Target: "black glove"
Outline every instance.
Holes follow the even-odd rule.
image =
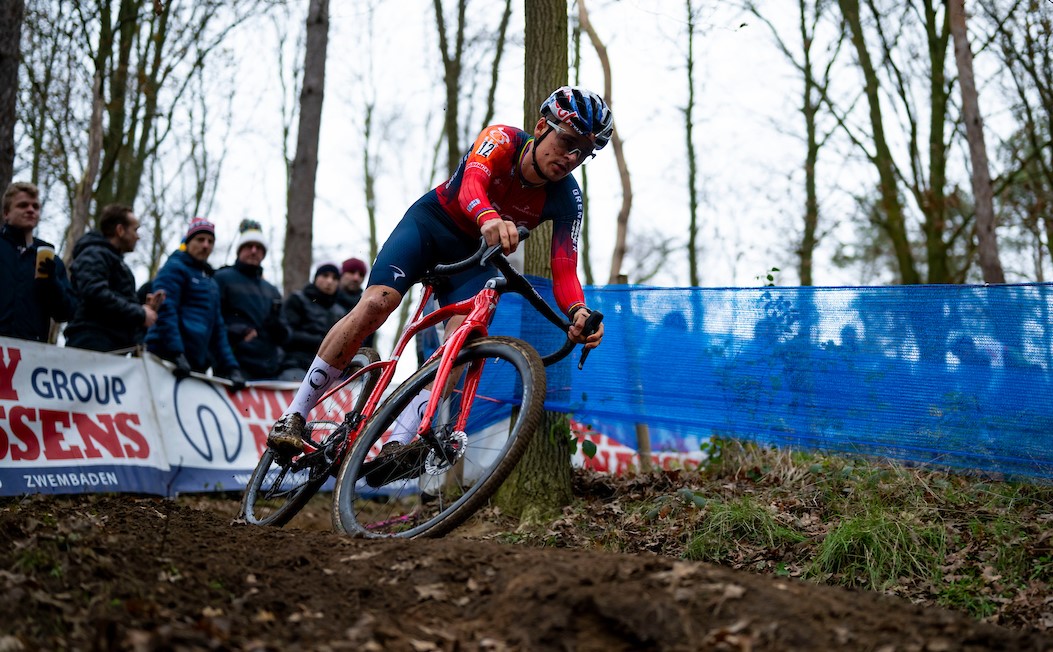
[[[173,360],[175,367],[172,374],[178,379],[181,379],[189,377],[192,371],[191,366],[185,355],[181,353]]]
[[[233,368],[228,374],[228,378],[231,382],[232,386],[232,390],[236,392],[245,389],[246,385],[246,380],[239,368]]]

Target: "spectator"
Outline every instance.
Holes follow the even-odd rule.
[[[324,263],[317,268],[312,282],[305,285],[303,289],[291,295],[284,303],[283,316],[292,329],[292,335],[286,347],[280,379],[301,381],[314,359],[315,354],[328,331],[346,312],[336,300],[340,282],[340,269],[333,263]]]
[[[159,309],[157,322],[147,333],[145,341],[148,351],[175,363],[174,375],[178,378],[185,378],[192,371],[203,372],[212,366],[217,375],[224,375],[232,381],[235,390],[243,388],[245,380],[228,342],[220,307],[219,289],[213,277],[213,268],[206,262],[215,244],[215,227],[210,221],[200,217],[193,220],[178,251],[173,253],[152,282],[154,292],[165,292],[166,299]]]
[[[240,225],[236,253],[237,259],[233,266],[224,267],[216,272],[215,279],[219,287],[222,312],[231,349],[247,379],[252,380],[277,379],[282,356],[281,346],[289,340],[290,330],[281,313],[282,305],[281,293],[276,287],[262,278],[263,270],[261,265],[268,251],[259,222],[246,219]]]
[[[17,182],[7,187],[2,200],[3,223],[0,232],[0,335],[42,342],[49,342],[52,319],[58,322],[68,321],[74,314],[77,302],[63,262],[54,255],[54,246],[33,236],[40,219],[39,189],[31,183]]]
[[[99,218],[99,230],[90,232],[81,237],[74,247],[74,256],[70,270],[71,280],[80,300],[75,316],[64,332],[67,346],[106,352],[124,352],[141,344],[146,330],[157,321],[156,309],[163,300],[163,293],[150,294],[141,302],[137,296],[133,274],[123,260],[124,255],[133,251],[139,238],[139,221],[128,206],[112,203],[103,209]]]
[[[350,311],[357,305],[363,294],[362,286],[367,274],[367,264],[360,259],[352,257],[342,262],[340,278],[340,286],[337,296],[337,303],[342,306],[345,314]],[[375,333],[371,333],[363,342],[362,347],[374,347]]]

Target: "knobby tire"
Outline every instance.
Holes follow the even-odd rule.
[[[289,522],[318,491],[333,474],[342,459],[333,459],[317,450],[312,456],[279,454],[267,448],[263,453],[247,484],[242,501],[240,518],[249,524],[281,527]],[[307,424],[306,434],[318,448],[326,438],[346,436],[346,424],[314,421]],[[354,393],[354,401],[349,412],[360,412],[381,375],[378,369],[354,381],[359,387]],[[349,375],[371,363],[379,361],[379,354],[371,348],[361,348],[347,368]],[[346,446],[340,446],[337,450],[346,451]]]
[[[474,364],[483,363],[482,378],[474,400],[468,401],[460,383],[449,391],[430,428],[440,443],[430,449],[420,437],[404,448],[404,460],[378,456],[397,419],[405,418],[404,407],[436,378],[440,360],[431,361],[403,383],[382,404],[355,441],[337,476],[332,504],[332,519],[335,530],[365,538],[395,538],[440,537],[453,530],[486,504],[519,461],[542,418],[545,395],[545,368],[537,352],[524,341],[508,337],[485,337],[470,342],[459,352],[454,370],[461,375]],[[471,417],[463,434],[454,430],[455,418],[466,410]]]

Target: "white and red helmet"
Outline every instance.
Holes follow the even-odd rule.
[[[608,142],[613,132],[613,115],[603,98],[591,91],[580,87],[564,86],[552,93],[541,105],[540,112],[543,117],[558,123],[568,124],[579,134],[592,138],[597,151],[603,148]]]

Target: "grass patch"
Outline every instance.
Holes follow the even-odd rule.
[[[978,619],[989,618],[998,611],[998,603],[990,597],[985,581],[980,577],[970,573],[970,574],[952,579],[944,584],[937,594],[937,604],[947,608],[965,612]]]
[[[875,590],[882,590],[904,577],[914,580],[936,577],[946,549],[945,533],[942,526],[922,523],[915,519],[880,511],[847,518],[842,521],[827,534],[820,545],[818,553],[808,572],[810,576],[829,576],[838,584]]]
[[[743,496],[736,500],[729,502],[710,501],[706,506],[707,512],[700,527],[695,531],[684,551],[684,557],[688,559],[718,562],[730,558],[738,546],[776,548],[806,540],[803,535],[779,522],[772,511],[749,496]]]
[[[575,503],[556,522],[500,539],[510,542],[589,549],[599,547],[629,553],[649,553],[719,563],[735,568],[890,593],[919,604],[946,606],[999,625],[1053,632],[1048,596],[1053,592],[1053,484],[1025,483],[876,459],[782,449],[714,437],[704,445],[712,456],[698,470],[657,471],[618,477],[584,471],[575,472]]]

